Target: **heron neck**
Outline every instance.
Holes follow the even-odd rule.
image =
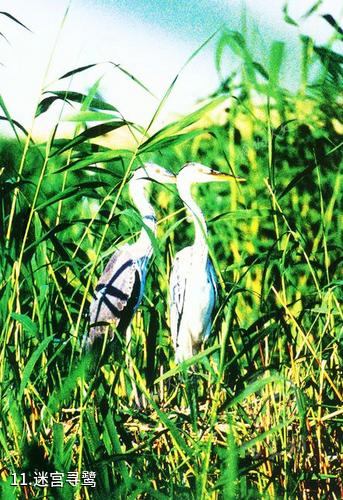
[[[197,254],[201,258],[207,259],[208,254],[207,237],[207,228],[204,216],[200,208],[196,203],[192,197],[191,192],[191,184],[181,185],[178,184],[178,188],[179,194],[186,207],[187,207],[191,215],[195,228],[195,232],[194,247],[198,250]]]
[[[145,226],[148,227],[156,236],[156,228],[157,224],[155,212],[152,206],[147,199],[146,189],[149,181],[143,180],[135,180],[130,182],[129,187],[130,195],[142,218]],[[138,248],[142,251],[142,254],[149,256],[152,251],[152,247],[151,236],[144,227],[141,230],[140,235],[136,243]]]

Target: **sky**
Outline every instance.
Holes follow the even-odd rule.
[[[6,35],[9,42],[0,37],[0,92],[13,118],[29,128],[42,90],[66,89],[69,84],[73,90],[85,92],[101,76],[101,93],[104,98],[120,109],[125,118],[144,125],[148,123],[165,91],[192,53],[209,37],[222,26],[239,31],[242,25],[242,13],[245,5],[250,25],[259,30],[260,42],[256,46],[256,57],[262,60],[265,55],[262,48],[275,39],[286,41],[289,56],[282,71],[286,84],[295,85],[299,61],[299,47],[297,42],[300,31],[314,37],[317,43],[324,43],[334,31],[319,15],[327,13],[342,21],[342,9],[335,0],[323,0],[317,13],[306,20],[302,20],[299,28],[286,24],[282,19],[283,0],[247,0],[244,4],[240,0],[73,0],[1,0],[1,10],[10,13],[30,28],[31,32],[24,30],[4,16],[0,16],[0,32]],[[190,111],[198,99],[206,97],[218,87],[220,80],[214,65],[214,52],[216,41],[215,37],[182,71],[174,88],[160,115],[158,125],[162,125],[179,113],[184,114]],[[43,137],[58,117],[59,107],[55,105],[50,111],[35,121],[35,134]],[[289,14],[297,20],[314,4],[313,0],[289,0]],[[66,80],[58,82],[58,78],[70,70],[83,65],[104,62],[95,68],[74,77],[71,83]],[[146,85],[156,97],[150,95],[105,61],[118,63]],[[239,62],[226,53],[223,74],[233,69]]]

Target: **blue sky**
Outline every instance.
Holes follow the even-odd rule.
[[[68,14],[62,28],[61,23],[69,2],[62,0],[2,0],[1,10],[10,12],[32,29],[33,33],[26,32],[4,18],[0,18],[0,31],[6,34],[12,45],[0,39],[0,61],[5,65],[0,68],[0,91],[13,117],[29,128],[42,85],[49,89],[66,88],[66,82],[56,84],[56,79],[70,69],[86,64],[109,60],[119,63],[144,82],[159,99],[191,53],[222,25],[239,30],[241,26],[242,1],[236,0],[72,0]],[[102,65],[75,78],[72,84],[74,90],[83,91],[91,86],[97,78],[102,77],[101,90],[105,98],[118,107],[127,118],[142,123],[147,123],[155,110],[158,102],[117,71],[106,65]],[[214,40],[192,62],[182,73],[160,117],[160,125],[169,120],[172,114],[189,112],[197,98],[206,96],[217,87],[219,80],[214,65]],[[299,30],[283,22],[281,12],[284,1],[246,0],[246,6],[251,25],[259,27],[261,42],[259,46],[267,45],[273,39],[281,39],[287,43],[289,57],[284,68],[285,82],[294,84],[298,67],[297,39]],[[330,26],[320,17],[320,13],[332,13],[338,20],[343,18],[336,0],[323,0],[318,14],[301,23],[301,31],[315,37],[318,43],[323,43],[332,33]],[[289,13],[297,19],[315,2],[311,0],[289,0]],[[44,135],[44,131],[51,127],[41,117],[36,124],[37,135]],[[232,56],[226,56],[228,72],[237,63]],[[57,119],[57,106],[46,118]],[[262,58],[266,55],[256,46],[256,56]],[[51,61],[48,66],[55,42],[56,46]]]

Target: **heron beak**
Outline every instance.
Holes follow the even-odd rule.
[[[143,178],[141,179],[145,179],[149,181],[152,181],[158,184],[176,184],[176,177],[175,175],[171,173],[166,173],[164,172],[159,174],[159,180],[149,177]]]
[[[214,178],[216,178],[212,180],[223,181],[231,181],[235,180],[237,182],[245,182],[246,180],[245,178],[229,174],[225,174],[220,172],[214,171],[212,171],[209,175]]]
[[[174,174],[170,173],[165,173],[164,175],[165,181],[163,182],[171,184],[176,184],[176,176]]]

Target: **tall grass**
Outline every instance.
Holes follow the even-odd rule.
[[[303,54],[300,90],[292,93],[282,85],[281,72],[285,49],[281,42],[272,42],[267,66],[256,60],[242,33],[225,31],[217,39],[216,63],[224,76],[218,91],[192,113],[153,133],[125,120],[115,106],[99,98],[100,82],[93,83],[88,94],[67,90],[46,89],[37,107],[36,118],[63,100],[62,119],[70,102],[79,109],[74,113],[75,133],[71,139],[58,137],[58,122],[45,143],[36,143],[30,133],[17,123],[1,98],[0,105],[17,138],[0,140],[1,223],[0,308],[0,465],[2,498],[307,498],[340,498],[341,366],[339,351],[342,321],[340,261],[341,226],[339,219],[342,118],[341,114],[342,58],[329,47],[317,47],[310,38],[302,37]],[[176,171],[190,159],[247,177],[245,185],[199,187],[194,193],[208,220],[210,250],[219,278],[220,297],[210,338],[201,353],[179,366],[175,366],[166,303],[169,270],[174,253],[193,240],[193,230],[174,189],[154,186],[151,199],[158,213],[159,225],[143,303],[133,321],[133,339],[128,347],[122,338],[116,339],[114,352],[94,374],[89,371],[89,359],[81,353],[82,336],[88,331],[87,313],[92,290],[110,254],[123,243],[133,241],[142,224],[128,197],[127,184],[132,169],[150,159]],[[64,484],[63,488],[40,488],[29,485],[14,487],[12,474],[26,472],[30,481],[35,470],[51,472],[96,471],[96,488]],[[100,137],[124,126],[137,143],[130,149],[101,146]],[[226,75],[222,62],[223,52],[232,50],[241,62],[235,74]],[[82,71],[86,77],[90,66],[69,71],[60,78],[62,82]],[[142,410],[135,407],[135,385],[145,405]],[[319,64],[321,69],[310,79],[311,69]],[[195,365],[196,371],[189,377],[188,366]],[[151,122],[164,104],[163,98]]]

